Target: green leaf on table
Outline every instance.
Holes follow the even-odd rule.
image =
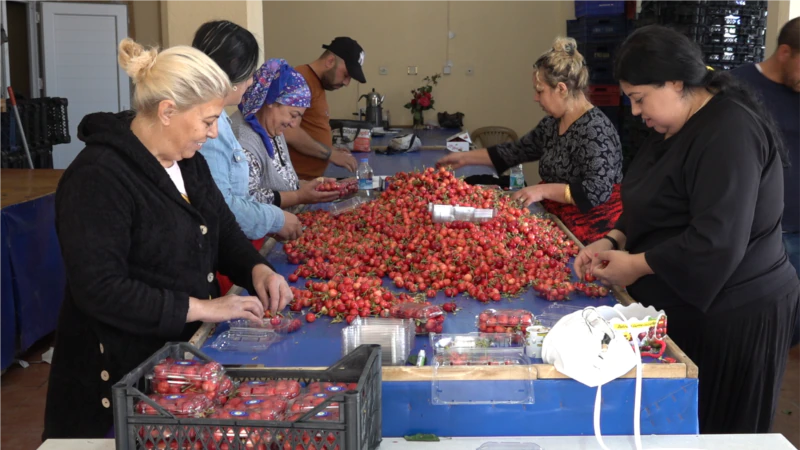
[[[432,442],[438,442],[439,440],[438,436],[434,434],[429,434],[419,433],[417,434],[403,437],[407,441]]]

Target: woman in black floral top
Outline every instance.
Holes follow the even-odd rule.
[[[619,193],[619,185],[622,179],[622,156],[618,133],[608,118],[588,101],[584,93],[588,83],[589,75],[582,56],[578,51],[575,40],[570,38],[557,38],[552,49],[543,54],[534,65],[533,83],[536,91],[535,100],[548,115],[530,132],[517,141],[468,152],[450,154],[439,161],[438,165],[456,168],[468,165],[482,165],[493,166],[499,174],[520,163],[539,161],[539,173],[544,183],[519,190],[514,196],[523,200],[526,206],[534,202],[542,202],[546,210],[558,216],[581,241],[591,242],[604,235],[613,227],[622,209]]]

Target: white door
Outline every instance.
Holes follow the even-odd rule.
[[[41,7],[41,33],[43,53],[44,96],[67,98],[71,143],[56,145],[53,150],[53,164],[56,169],[66,168],[85,145],[77,138],[77,127],[85,115],[95,112],[117,112],[129,109],[130,101],[130,88],[128,75],[117,65],[118,43],[128,35],[127,7],[123,5],[49,2],[42,2]]]

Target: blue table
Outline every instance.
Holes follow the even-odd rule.
[[[536,360],[537,378],[534,382],[535,404],[456,405],[440,406],[431,404],[431,372],[429,368],[401,367],[385,367],[383,378],[383,436],[400,436],[422,432],[448,436],[588,435],[593,433],[592,420],[595,390],[558,374],[553,367]],[[677,364],[646,364],[644,374],[642,412],[642,434],[696,434],[699,428],[697,417],[698,383],[695,366],[687,359]],[[332,324],[330,318],[323,317],[262,352],[250,353],[219,352],[210,345],[228,326],[220,324],[202,344],[203,351],[225,365],[262,365],[272,367],[319,367],[331,365],[341,357],[341,331],[346,324]],[[602,426],[604,434],[632,434],[632,418],[634,383],[632,379],[618,379],[606,385],[603,390]],[[538,298],[530,291],[517,300],[485,304],[458,296],[454,299],[463,310],[456,315],[448,315],[443,328],[445,333],[463,333],[476,331],[475,318],[484,308],[524,308],[538,315],[555,304]],[[376,175],[391,175],[397,172],[432,166],[440,158],[449,152],[445,150],[422,150],[415,153],[388,156],[370,153],[368,157]],[[281,244],[276,244],[267,255],[268,261],[285,277],[298,267],[288,263]],[[573,299],[564,305],[579,307],[615,304],[614,298],[590,299],[580,294],[573,294]],[[465,389],[493,389],[507,387],[508,381],[466,381]],[[417,336],[411,355],[429,347],[429,337]],[[489,167],[462,168],[457,175],[469,175],[493,172]],[[339,168],[330,167],[326,176],[342,176]],[[441,293],[431,302],[439,304],[449,301]],[[544,213],[537,203],[531,207],[534,213]],[[300,287],[305,280],[301,279],[296,286]],[[384,286],[390,286],[389,280],[385,279]]]
[[[373,151],[361,153],[353,152],[355,159],[368,158],[375,175],[391,175],[398,172],[407,172],[416,170],[426,167],[433,167],[437,161],[450,152],[444,149],[447,138],[459,132],[459,130],[449,129],[435,129],[433,130],[418,130],[417,134],[423,142],[423,149],[410,153],[388,155],[376,153],[375,148],[387,146],[390,140],[397,135],[389,135],[372,139],[372,145]],[[457,176],[468,176],[479,174],[495,173],[492,167],[465,167],[456,171]],[[354,176],[354,174],[340,167],[330,164],[324,175],[328,177],[340,178]],[[412,133],[414,129],[403,130],[400,134]]]
[[[12,363],[16,353],[25,351],[40,339],[55,330],[65,285],[65,274],[55,229],[55,188],[63,171],[47,169],[2,169],[2,208],[0,212],[0,256],[2,260],[2,291],[0,295],[2,323],[0,368],[5,369]]]

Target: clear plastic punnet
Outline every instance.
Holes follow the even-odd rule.
[[[332,216],[336,216],[356,209],[363,204],[367,202],[367,200],[358,196],[356,196],[340,202],[331,203],[328,210]]]
[[[528,358],[524,353],[524,348],[488,348],[456,349],[452,348],[434,354],[432,362],[433,372],[431,391],[431,404],[440,405],[467,404],[534,404],[533,369]],[[480,388],[475,387],[474,379],[483,379]],[[485,378],[491,376],[491,380]]]
[[[534,324],[551,328],[563,317],[574,312],[582,310],[584,308],[558,303],[547,306],[540,315],[537,315]]]
[[[276,395],[274,396],[251,398],[234,398],[223,408],[217,409],[210,417],[215,418],[249,420],[282,420],[287,409],[289,400],[281,396]]]
[[[292,399],[299,396],[302,389],[300,383],[294,380],[262,381],[255,380],[242,382],[238,387],[236,393],[236,397],[244,398],[280,396],[288,399]]]
[[[185,394],[172,394],[166,395],[152,394],[147,397],[161,408],[177,417],[190,418],[197,418],[204,417],[211,413],[214,409],[214,402],[203,394],[187,393]],[[146,401],[142,400],[136,404],[135,412],[139,414],[154,415],[159,415],[158,409]]]
[[[251,321],[244,319],[238,319],[229,321],[231,330],[246,329],[253,329],[274,331],[279,334],[289,334],[297,331],[303,326],[303,322],[298,317],[287,317],[277,316],[275,317],[268,317],[264,318],[259,321]]]
[[[484,209],[454,205],[446,205],[429,203],[428,209],[431,214],[431,219],[433,223],[466,222],[472,222],[476,223],[485,222],[490,220],[497,216],[497,211],[494,209]]]
[[[350,390],[357,390],[357,383],[327,382],[312,382],[306,388],[307,393],[316,393],[323,392],[332,394],[336,394],[344,392]]]
[[[373,318],[371,319],[360,319],[342,330],[342,348],[343,356],[348,354],[359,346],[365,344],[376,344],[382,347],[382,365],[404,365],[408,359],[413,345],[414,329],[414,321],[409,319],[393,319]]]
[[[393,305],[390,309],[391,316],[395,318],[414,320],[415,326],[415,333],[425,335],[432,333],[441,333],[446,316],[443,309],[438,305],[432,305],[428,303],[421,303],[407,302]]]
[[[435,354],[460,349],[505,348],[520,348],[524,347],[525,343],[524,339],[518,334],[514,333],[476,333],[454,334],[442,334],[432,333],[430,336],[430,346]]]
[[[488,309],[481,312],[477,318],[477,326],[480,332],[489,333],[518,333],[524,335],[527,330],[534,322],[534,315],[529,311],[521,309]]]
[[[233,328],[223,332],[212,342],[211,347],[220,351],[243,352],[249,353],[267,351],[273,344],[282,340],[284,336],[268,329],[246,328]]]
[[[323,404],[327,400],[339,395],[341,393],[332,393],[322,392],[310,393],[301,394],[301,396],[291,401],[291,402],[288,406],[289,413],[296,413],[313,409],[319,405]],[[336,402],[331,402],[325,407],[338,409],[340,403]]]

